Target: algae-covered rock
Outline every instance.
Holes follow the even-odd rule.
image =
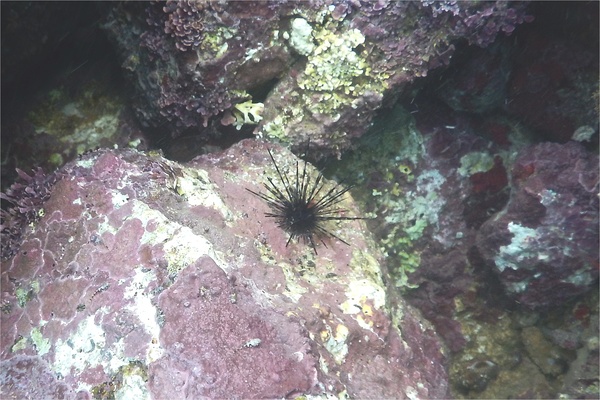
[[[429,71],[448,63],[455,50],[455,42],[462,40],[484,47],[490,44],[499,33],[510,34],[516,26],[531,19],[525,12],[526,2],[406,2],[372,1],[338,2],[316,0],[301,2],[278,0],[252,3],[248,8],[241,2],[174,1],[120,4],[113,9],[103,26],[116,45],[127,77],[135,89],[134,108],[143,125],[179,136],[189,128],[196,128],[193,134],[205,137],[217,134],[232,135],[220,124],[242,126],[257,135],[296,145],[309,139],[325,153],[339,154],[350,145],[350,140],[362,135],[386,97],[392,98],[418,77],[426,76]],[[264,104],[262,120],[233,118],[236,104],[248,102]]]
[[[408,397],[437,398],[447,396],[447,377],[443,365],[444,357],[436,335],[403,300],[387,292],[388,277],[375,244],[360,220],[333,223],[327,228],[352,246],[325,236],[318,246],[318,256],[310,246],[293,241],[286,246],[288,237],[272,219],[264,218],[269,206],[245,189],[259,190],[260,183],[275,173],[265,144],[245,140],[224,153],[200,157],[185,165],[133,150],[105,150],[89,153],[64,167],[43,206],[44,214],[24,230],[19,251],[2,263],[2,373],[0,377],[3,392],[19,398],[34,396],[170,398],[281,397],[305,394],[362,397]],[[275,146],[272,151],[282,172],[295,165],[295,158],[287,151]],[[342,204],[350,213],[360,213],[349,197]],[[317,173],[309,164],[308,173]]]
[[[597,168],[598,157],[588,152],[579,143],[571,142],[566,144],[542,143],[523,149],[512,167],[511,197],[506,207],[483,225],[478,235],[478,247],[487,262],[495,271],[509,296],[529,308],[544,308],[558,306],[568,300],[593,288],[598,278],[598,189],[599,181]]]

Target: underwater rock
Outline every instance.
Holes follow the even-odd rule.
[[[558,6],[534,3],[528,11],[536,16],[535,21],[522,27],[517,35],[509,37],[499,37],[492,45],[482,48],[472,46],[459,48],[448,68],[442,72],[439,85],[434,84],[432,94],[442,100],[454,110],[481,114],[502,110],[538,132],[540,136],[549,141],[566,142],[570,140],[596,142],[598,130],[598,56],[597,52],[598,42],[597,3],[571,3]]]
[[[511,34],[517,25],[532,19],[525,14],[526,2],[417,2],[359,1],[343,3],[315,0],[304,2],[273,1],[252,3],[252,8],[240,2],[178,2],[126,3],[116,6],[104,26],[120,52],[127,75],[135,90],[134,102],[138,116],[144,125],[178,135],[187,128],[199,128],[202,136],[221,125],[250,126],[256,134],[293,144],[304,143],[309,136],[314,145],[338,154],[367,129],[375,112],[382,104],[385,96],[394,96],[413,80],[442,65],[447,65],[455,49],[453,42],[461,39],[485,48],[501,33]]]
[[[329,227],[352,246],[327,237],[318,246],[318,255],[305,243],[287,242],[288,237],[272,219],[263,217],[269,207],[245,189],[259,190],[265,176],[276,176],[265,143],[244,140],[224,153],[201,156],[185,165],[133,150],[99,150],[65,165],[42,208],[39,219],[26,228],[18,253],[1,264],[1,364],[0,383],[4,394],[18,398],[46,396],[53,397],[189,398],[256,397],[277,398],[305,394],[379,398],[404,397],[435,398],[448,397],[448,386],[441,346],[432,328],[402,299],[388,292],[384,282],[390,281],[374,242],[365,231],[363,220],[346,221]],[[290,152],[273,146],[273,153],[282,171],[296,165]],[[356,215],[357,209],[348,198],[342,206]]]
[[[266,91],[271,83],[291,66],[292,57],[286,45],[278,36],[285,23],[280,19],[290,15],[297,3],[285,6],[285,2],[254,2],[250,8],[247,3],[230,2],[157,1],[151,2],[120,4],[113,9],[104,25],[106,31],[120,53],[125,74],[135,89],[133,103],[140,122],[145,126],[179,134],[189,127],[204,129],[211,122],[235,123],[237,128],[244,124],[254,125],[260,120],[261,104],[259,100],[252,101],[253,94]],[[248,102],[254,104],[254,111],[239,110],[234,106]],[[223,113],[227,109],[230,113],[226,119]]]
[[[564,143],[570,140],[597,142],[598,134],[598,42],[598,2],[590,3],[570,3],[569,8],[556,4],[538,4],[540,17],[533,24],[524,26],[514,50],[514,57],[507,95],[506,111],[532,128],[537,130],[544,140]]]
[[[486,48],[471,47],[455,58],[448,70],[444,72],[441,85],[435,91],[435,95],[455,111],[464,111],[474,113],[482,113],[494,111],[503,107],[507,97],[507,83],[510,75],[511,67],[510,53],[511,45],[507,40],[500,40]]]
[[[39,3],[3,3],[2,54],[2,90],[4,101],[1,123],[3,152],[0,185],[3,192],[17,177],[16,168],[26,171],[40,167],[47,171],[53,171],[83,152],[101,147],[137,145],[140,150],[144,149],[145,139],[132,112],[128,108],[122,82],[118,79],[120,67],[104,32],[98,28],[97,22],[106,16],[110,5],[87,2],[68,5],[64,3],[43,2]]]
[[[598,157],[588,152],[578,143],[570,142],[565,144],[543,143],[528,147],[521,151],[511,170],[511,196],[506,208],[483,224],[478,234],[478,249],[488,264],[492,266],[502,283],[507,294],[522,305],[532,308],[559,306],[569,299],[588,291],[598,279]]]
[[[553,345],[547,340],[539,329],[535,327],[525,327],[522,331],[521,336],[529,357],[534,364],[539,368],[544,375],[552,377],[556,377],[568,370],[568,359],[566,354],[559,348]]]
[[[477,231],[484,221],[504,207],[509,197],[508,174],[505,166],[511,164],[513,155],[524,140],[522,133],[508,120],[490,118],[484,123],[453,113],[443,104],[426,99],[417,99],[418,111],[413,114],[399,106],[390,109],[356,145],[357,151],[344,156],[336,174],[349,181],[358,183],[355,197],[376,220],[368,224],[383,245],[394,286],[406,294],[405,298],[430,320],[451,351],[461,351],[468,343],[458,315],[468,315],[492,323],[503,311],[504,304],[497,298],[501,291],[492,288],[478,261],[473,259],[471,250],[476,244]],[[491,124],[507,128],[501,144],[493,143],[487,136]]]
[[[600,348],[598,332],[599,330],[599,312],[598,291],[591,291],[589,296],[587,305],[583,302],[575,305],[573,316],[577,321],[574,327],[578,328],[578,337],[581,341],[577,348],[575,360],[570,363],[568,372],[566,374],[561,392],[573,398],[590,398],[597,397],[599,391],[600,371]],[[565,326],[572,327],[571,321],[567,317]],[[558,344],[563,347],[564,342]]]

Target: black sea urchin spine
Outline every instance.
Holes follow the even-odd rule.
[[[282,186],[283,190],[279,188],[271,177],[267,177],[268,183],[262,183],[268,193],[258,192],[246,189],[250,192],[265,201],[272,210],[264,216],[274,218],[279,226],[290,235],[287,241],[286,248],[293,238],[301,238],[305,243],[310,244],[316,255],[315,235],[326,248],[327,246],[323,240],[323,236],[330,236],[348,245],[348,243],[324,227],[324,221],[349,220],[363,219],[359,217],[347,217],[338,215],[346,210],[335,206],[342,201],[342,197],[351,187],[341,187],[337,184],[322,195],[321,193],[325,185],[323,174],[319,172],[317,178],[312,181],[307,171],[305,160],[301,174],[298,161],[296,163],[295,181],[281,171],[269,149],[268,151]]]

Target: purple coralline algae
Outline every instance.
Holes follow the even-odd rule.
[[[525,12],[526,2],[417,2],[361,1],[340,3],[314,0],[309,2],[278,1],[249,3],[172,1],[121,5],[114,9],[104,26],[117,45],[126,71],[135,89],[135,108],[142,124],[178,135],[187,128],[198,128],[207,135],[206,126],[233,125],[238,129],[245,125],[257,125],[254,134],[295,144],[304,142],[308,135],[316,146],[331,146],[327,151],[338,152],[348,146],[351,139],[363,134],[387,96],[394,96],[415,78],[427,75],[428,71],[448,63],[455,49],[453,42],[462,39],[483,47],[489,45],[499,33],[510,34],[516,26],[531,19]]]
[[[420,105],[415,120],[407,110],[396,107],[374,127],[379,133],[379,138],[368,137],[366,148],[345,160],[352,170],[351,175],[362,176],[361,184],[368,189],[360,199],[378,220],[371,228],[379,238],[386,253],[394,284],[405,293],[408,300],[422,311],[426,318],[432,321],[450,349],[457,352],[464,348],[467,343],[456,315],[458,311],[468,310],[476,314],[495,315],[500,309],[481,300],[477,294],[487,286],[473,269],[470,259],[478,229],[487,218],[504,207],[509,195],[506,167],[511,161],[511,153],[478,134],[486,128],[463,117],[457,117],[441,104],[431,102],[431,106]],[[516,143],[521,140],[519,132],[513,129],[507,135],[507,140]]]
[[[169,161],[156,154],[146,155],[135,150],[100,150],[65,165],[41,208],[40,218],[26,228],[18,252],[1,263],[1,362],[0,382],[4,396],[19,398],[65,397],[70,398],[114,397],[125,398],[280,398],[298,396],[328,395],[364,398],[447,398],[448,386],[441,346],[432,328],[403,300],[387,291],[385,282],[389,280],[374,241],[365,233],[363,221],[346,221],[330,228],[353,246],[325,238],[328,247],[320,247],[317,255],[301,242],[286,246],[287,236],[274,222],[263,216],[268,207],[244,189],[258,190],[264,173],[274,174],[264,143],[244,140],[224,153],[202,156],[185,165]],[[282,169],[296,164],[290,152],[274,146],[273,153]],[[343,207],[355,213],[357,209],[348,197]]]
[[[30,175],[19,169],[16,170],[20,180],[11,185],[6,191],[0,194],[0,198],[11,204],[5,209],[0,210],[0,215],[2,222],[0,225],[1,245],[1,258],[4,259],[11,257],[17,252],[22,240],[22,236],[28,225],[37,221],[43,216],[43,204],[50,196],[52,187],[59,178],[57,173],[47,174],[39,167]]]
[[[135,88],[134,107],[142,124],[151,128],[168,127],[176,134],[190,127],[206,127],[210,120],[228,110],[239,117],[237,124],[255,124],[260,118],[261,103],[255,102],[252,114],[235,112],[235,105],[253,100],[249,92],[278,77],[291,64],[291,57],[286,47],[276,40],[281,14],[285,15],[291,11],[291,5],[286,13],[280,10],[282,6],[279,2],[262,2],[246,3],[234,2],[222,3],[216,2],[169,1],[149,3],[125,4],[113,9],[104,27],[115,42],[123,60],[123,67]],[[228,117],[225,123],[232,124]]]
[[[558,259],[556,270],[570,271],[563,277],[568,280],[582,276],[588,281],[575,283],[582,289],[556,296],[558,305],[585,293],[597,278],[597,191],[597,157],[575,142],[564,145],[547,143],[529,147],[533,135],[512,119],[498,116],[483,119],[450,111],[447,106],[428,99],[416,98],[413,115],[397,106],[373,125],[373,131],[357,142],[358,150],[345,155],[341,161],[339,176],[357,181],[360,188],[353,195],[375,219],[367,222],[383,247],[393,282],[408,302],[419,309],[433,324],[453,355],[448,369],[453,394],[474,397],[507,398],[513,393],[529,393],[529,397],[553,396],[561,389],[541,373],[534,376],[526,372],[546,354],[558,365],[569,366],[573,356],[570,352],[590,336],[577,342],[563,323],[552,333],[557,338],[566,337],[560,345],[541,346],[547,353],[536,353],[537,341],[526,341],[520,332],[535,323],[527,304],[506,290],[494,264],[486,262],[490,258],[482,248],[484,235],[501,240],[493,250],[510,244],[510,234],[503,225],[490,225],[511,210],[521,210],[525,216],[533,216],[520,194],[524,190],[516,172],[527,157],[555,162],[555,167],[540,165],[538,178],[545,183],[538,188],[556,191],[556,201],[547,207],[543,229],[548,240],[562,231],[577,241],[554,244],[559,250],[570,249],[572,257],[578,251],[588,261],[580,275],[575,263],[566,267],[567,259]],[[552,269],[540,264],[527,265],[528,259],[521,261],[527,273],[546,277]],[[551,292],[560,289],[553,280],[543,279],[530,290]],[[565,369],[556,369],[571,392],[574,378],[565,375]],[[530,247],[527,251],[553,255],[546,248]],[[581,354],[581,363],[593,363],[594,355]],[[556,187],[565,178],[573,186]],[[554,155],[541,156],[538,146]],[[520,221],[523,226],[534,229],[526,221]]]
[[[508,295],[527,307],[535,308],[558,306],[574,296],[582,294],[589,290],[598,279],[598,157],[589,153],[575,141],[564,144],[542,143],[523,149],[512,167],[511,196],[506,208],[486,222],[479,231],[478,249],[498,275]]]

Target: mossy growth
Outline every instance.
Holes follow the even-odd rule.
[[[461,165],[458,169],[458,173],[463,177],[467,177],[479,172],[485,172],[490,170],[494,165],[494,160],[493,156],[488,153],[490,152],[472,152],[463,156],[460,161]]]
[[[201,44],[199,45],[200,51],[197,52],[198,55],[202,55],[204,59],[198,60],[202,62],[218,60],[225,55],[228,49],[228,40],[234,37],[238,34],[238,29],[231,27],[219,26],[213,31],[205,31]]]
[[[116,88],[111,87],[96,80],[92,80],[76,90],[65,86],[59,86],[49,91],[38,94],[28,113],[28,118],[34,126],[36,133],[52,135],[57,141],[55,148],[49,149],[48,162],[57,168],[76,155],[71,153],[74,148],[80,154],[88,150],[116,143],[115,137],[119,134],[118,123],[118,117],[124,105],[124,100]]]
[[[366,92],[382,93],[387,87],[386,80],[389,76],[373,70],[368,59],[368,46],[365,42],[365,38],[359,29],[349,29],[333,19],[325,18],[323,24],[313,27],[312,35],[316,45],[308,55],[305,69],[298,79],[298,87],[304,90],[302,98],[303,107],[313,113],[334,116],[343,107],[351,106],[353,101],[359,98]]]
[[[25,307],[26,303],[34,298],[39,293],[40,289],[40,285],[38,281],[33,281],[27,286],[22,286],[17,288],[15,292],[15,296],[17,297],[17,302],[20,307]]]
[[[16,352],[27,348],[33,346],[38,355],[42,356],[48,353],[52,347],[49,339],[44,337],[40,327],[35,327],[30,331],[29,337],[25,337],[21,336],[17,339],[11,348],[11,352]]]
[[[20,336],[15,340],[15,341],[11,349],[12,352],[17,352],[17,351],[25,349],[27,346],[28,341],[26,337]]]
[[[111,381],[109,382],[104,382],[98,385],[94,386],[91,390],[91,394],[94,399],[103,400],[115,400],[115,384]]]
[[[328,7],[319,12],[294,19],[291,24],[289,32],[283,32],[282,37],[287,38],[291,49],[305,57],[304,68],[297,76],[293,90],[286,94],[287,99],[279,113],[263,125],[261,134],[285,142],[289,126],[317,124],[322,126],[322,120],[332,124],[342,118],[342,114],[358,107],[366,93],[370,93],[374,96],[381,95],[388,89],[389,73],[374,69],[375,62],[371,59],[374,45],[368,41],[359,29],[349,27],[347,22],[334,19]],[[332,130],[328,131],[328,140],[333,143],[338,139],[344,136],[346,132]],[[299,47],[298,38],[300,29],[306,44]]]
[[[30,336],[32,342],[38,354],[41,356],[45,354],[50,350],[51,346],[50,342],[48,338],[44,338],[41,332],[40,328],[36,327],[31,331]]]
[[[410,113],[398,105],[394,109],[388,110],[376,119],[371,130],[356,143],[356,150],[345,154],[340,161],[330,162],[325,171],[326,176],[334,176],[339,180],[356,185],[352,192],[353,196],[366,212],[367,217],[372,217],[378,221],[373,223],[373,230],[379,238],[382,250],[388,259],[390,272],[397,286],[404,289],[409,289],[413,287],[409,280],[410,274],[417,270],[422,260],[416,245],[426,232],[428,228],[437,224],[437,214],[444,204],[438,190],[445,180],[437,170],[420,170],[419,166],[423,151],[423,137],[417,129]]]
[[[13,307],[13,303],[7,300],[3,300],[1,304],[0,305],[0,312],[2,312],[4,314],[10,314],[12,311]]]
[[[144,383],[148,381],[148,369],[145,364],[138,360],[134,360],[120,367],[118,371],[112,376],[111,380],[92,387],[91,394],[94,399],[111,400],[118,398],[141,398],[132,396],[142,396],[149,393],[143,393],[135,382],[139,381]],[[146,398],[147,396],[142,397]]]

